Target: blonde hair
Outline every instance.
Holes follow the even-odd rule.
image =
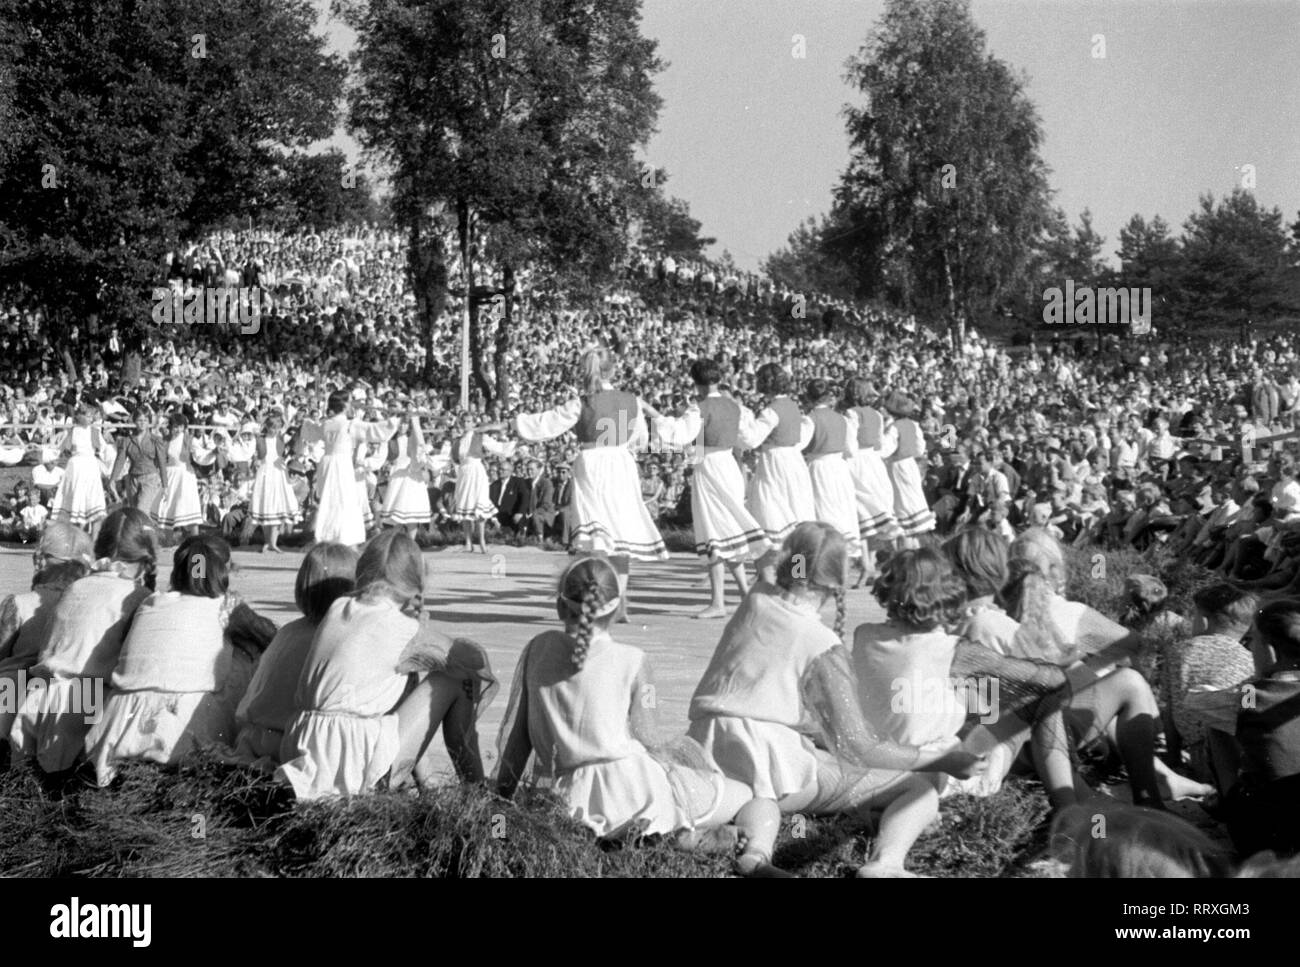
[[[387,597],[406,608],[419,607],[424,591],[423,558],[417,543],[399,528],[381,532],[365,544],[356,566],[355,595],[361,600],[373,602]]]
[[[1227,876],[1230,870],[1227,855],[1191,824],[1166,812],[1125,804],[1103,804],[1076,805],[1063,810],[1052,825],[1052,851],[1056,858],[1068,864],[1070,878],[1215,878]]]
[[[600,557],[588,557],[577,560],[566,569],[559,580],[557,602],[557,614],[563,620],[576,622],[577,628],[572,637],[574,644],[571,656],[576,669],[581,670],[584,666],[593,631],[602,629],[608,626],[613,613],[600,614],[619,594],[617,575],[610,563]]]
[[[1072,643],[1065,641],[1052,616],[1052,601],[1064,588],[1068,572],[1063,551],[1058,541],[1042,528],[1029,528],[1012,543],[1008,560],[1008,581],[1004,595],[1009,615],[1020,624],[1016,637],[1026,643],[1028,654],[1061,656],[1071,653]]]
[[[607,347],[593,346],[584,351],[579,361],[579,382],[582,388],[583,395],[589,396],[601,390],[604,382],[611,379],[614,374],[617,360]]]
[[[786,590],[818,589],[832,593],[836,600],[835,634],[842,638],[845,621],[845,589],[848,563],[847,544],[843,536],[830,525],[819,521],[800,523],[785,539],[775,568],[777,585]]]

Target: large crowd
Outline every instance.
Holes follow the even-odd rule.
[[[473,721],[496,684],[481,648],[431,632],[419,618],[425,583],[415,541],[514,539],[582,552],[560,582],[557,630],[536,637],[520,659],[501,742],[500,789],[509,795],[530,761],[597,834],[675,833],[690,846],[730,829],[744,873],[769,872],[780,813],[885,809],[864,875],[894,875],[949,790],[989,795],[1015,767],[1038,773],[1067,832],[1077,799],[1077,748],[1112,742],[1150,822],[1132,825],[1150,856],[1199,876],[1225,869],[1220,850],[1158,813],[1167,800],[1197,795],[1227,821],[1240,855],[1296,848],[1300,733],[1281,711],[1300,693],[1300,468],[1289,447],[1300,410],[1300,356],[1288,337],[1233,342],[1049,331],[1012,350],[964,328],[938,331],[893,311],[790,290],[763,277],[706,261],[639,252],[598,303],[576,304],[536,271],[518,273],[507,366],[516,375],[503,397],[459,408],[460,274],[425,352],[399,235],[364,227],[316,233],[225,232],[206,239],[160,265],[159,285],[183,299],[225,286],[256,290],[261,310],[256,332],[191,320],[124,334],[89,318],[55,341],[37,305],[0,306],[0,465],[19,468],[0,504],[0,536],[38,549],[33,591],[7,598],[0,616],[0,674],[50,683],[0,717],[12,754],[57,772],[88,759],[105,785],[123,758],[173,762],[205,743],[272,768],[304,798],[424,781],[428,743],[440,728],[463,780],[483,779]],[[651,749],[635,696],[648,677],[644,654],[612,638],[631,600],[628,562],[665,556],[661,528],[690,529],[714,590],[704,617],[730,618],[692,701],[690,736],[666,752]],[[1171,615],[1155,578],[1134,581],[1128,628],[1064,597],[1068,545],[1170,552],[1201,563],[1223,579],[1198,594],[1195,615]],[[230,547],[260,535],[266,553],[291,534],[315,540],[298,576],[300,620],[277,630],[228,590]],[[889,682],[999,681],[1004,715],[986,728],[972,703],[899,702]],[[843,635],[843,602],[854,563],[890,618]],[[1139,654],[1157,624],[1170,630],[1158,674],[1142,672]],[[74,728],[68,710],[99,682],[98,723]],[[156,579],[161,541],[179,540],[168,590]],[[182,659],[171,642],[178,627],[207,629]],[[1083,871],[1102,847],[1078,833],[1074,862]],[[725,567],[744,596],[734,615],[724,606]],[[474,264],[475,284],[500,285],[492,266]],[[818,616],[836,601],[833,630]],[[485,318],[483,343],[502,322]]]

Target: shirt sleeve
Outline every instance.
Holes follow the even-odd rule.
[[[514,453],[516,445],[514,441],[509,441],[504,443],[490,436],[485,435],[481,439],[481,443],[484,451],[495,456],[504,457],[510,457]]]
[[[374,443],[380,443],[388,441],[395,433],[399,425],[399,420],[395,417],[384,421],[377,422],[353,421],[350,427],[352,438],[355,442]]]
[[[528,442],[541,442],[555,438],[571,429],[577,422],[581,414],[582,405],[580,399],[574,398],[556,408],[537,414],[520,414],[515,419],[515,433]]]
[[[811,442],[815,429],[815,425],[810,417],[806,415],[801,418],[799,446],[800,450],[806,449]]]
[[[659,440],[667,447],[685,447],[695,442],[701,430],[702,418],[698,406],[692,404],[681,417],[670,417],[662,416],[654,420],[654,431]]]
[[[739,438],[743,446],[748,449],[755,449],[763,443],[779,423],[779,417],[771,407],[766,407],[756,416],[751,410],[742,406],[741,410],[740,433]]]

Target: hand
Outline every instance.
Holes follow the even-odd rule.
[[[986,755],[979,755],[957,748],[946,754],[934,763],[936,771],[940,771],[959,779],[967,779],[985,774],[988,768],[988,760]]]

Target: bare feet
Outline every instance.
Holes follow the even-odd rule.
[[[856,874],[856,878],[924,878],[907,870],[900,866],[893,866],[874,861],[870,861],[859,868]]]
[[[1173,801],[1210,796],[1216,792],[1215,786],[1198,782],[1175,773],[1167,775],[1157,774],[1157,786],[1163,799]]]
[[[674,845],[679,849],[714,854],[734,854],[740,838],[739,827],[728,824],[706,829],[684,829],[677,832]]]
[[[705,620],[726,618],[728,614],[727,610],[723,607],[710,606],[697,613],[694,617],[697,619],[701,619]]]

